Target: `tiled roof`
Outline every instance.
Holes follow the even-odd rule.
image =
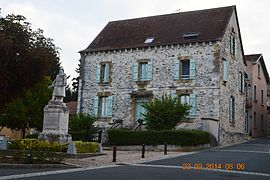
[[[262,54],[253,54],[249,55],[245,55],[244,57],[245,61],[254,61],[254,62],[258,60],[259,60],[263,70],[264,75],[268,85],[270,84],[270,80],[268,72],[263,58]]]
[[[105,27],[86,49],[80,52],[95,51],[101,51],[121,49],[132,48],[139,48],[144,47],[165,45],[189,43],[221,40],[233,11],[235,10],[236,6],[231,6],[227,7],[224,7],[204,10],[185,12],[163,15],[132,19],[109,22]],[[152,37],[155,39],[150,43],[144,43],[148,37]],[[188,37],[191,33],[199,35],[194,38]]]

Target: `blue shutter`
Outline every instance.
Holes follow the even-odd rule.
[[[228,61],[224,59],[223,60],[223,81],[228,81]]]
[[[177,80],[179,79],[179,60],[174,60],[174,78],[172,79]]]
[[[112,117],[112,113],[113,101],[113,96],[109,96],[108,99],[108,106],[107,117]]]
[[[245,90],[245,73],[243,73],[242,76],[242,91],[244,94]]]
[[[134,81],[138,81],[138,63],[136,63],[134,64],[133,73],[133,79]]]
[[[189,117],[191,118],[195,118],[196,116],[196,95],[195,94],[191,94],[189,98],[189,104],[191,107],[189,111]]]
[[[234,118],[233,119],[235,122],[236,118],[236,100],[234,98],[233,104],[234,102],[233,107],[233,112],[234,112],[233,116]]]
[[[196,61],[193,59],[191,59],[190,62],[190,79],[195,79],[196,75]]]
[[[99,83],[100,81],[100,67],[99,63],[96,67],[96,83]]]
[[[233,109],[232,104],[232,97],[230,97],[229,106],[229,121],[232,122],[232,116],[233,110],[232,107]]]
[[[152,80],[152,62],[148,62],[147,67],[147,80]]]
[[[104,83],[108,83],[109,81],[109,64],[106,64],[105,66],[105,70]]]
[[[94,99],[94,115],[97,116],[98,114],[98,96],[95,96]]]

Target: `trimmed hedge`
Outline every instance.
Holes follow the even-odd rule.
[[[164,144],[165,141],[168,144],[174,145],[191,146],[202,144],[210,143],[210,135],[208,132],[197,130],[173,130],[151,131],[134,131],[119,129],[115,129],[113,130],[108,130],[108,134],[109,144],[114,145],[139,145],[143,144],[150,145],[157,145]]]
[[[60,144],[56,142],[51,143],[47,141],[41,141],[37,139],[23,139],[19,140],[15,140],[11,141],[10,148],[11,149],[20,150],[39,151],[59,152],[67,152],[68,144]],[[93,153],[97,152],[98,148],[98,144],[95,142],[89,142],[75,141],[75,143],[77,150],[78,153]]]
[[[98,144],[95,142],[88,142],[76,141],[75,144],[76,145],[77,153],[94,153],[98,151]]]

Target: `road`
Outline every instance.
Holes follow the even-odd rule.
[[[83,168],[59,170],[39,170],[43,172],[31,171],[29,170],[22,174],[22,170],[19,171],[6,169],[4,171],[0,169],[0,179],[15,179],[38,180],[90,180],[101,180],[105,179],[112,180],[162,180],[167,179],[171,180],[188,179],[192,180],[196,179],[205,180],[217,179],[258,180],[270,180],[270,137],[265,137],[244,143],[226,147],[216,148],[188,155],[171,158],[138,164],[125,164],[106,167],[93,169],[89,168]]]

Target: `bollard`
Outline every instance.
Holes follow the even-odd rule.
[[[142,158],[145,158],[145,144],[142,144]]]
[[[165,141],[164,146],[164,155],[167,155],[167,143]]]
[[[116,146],[114,146],[113,149],[113,161],[111,162],[116,162]]]

